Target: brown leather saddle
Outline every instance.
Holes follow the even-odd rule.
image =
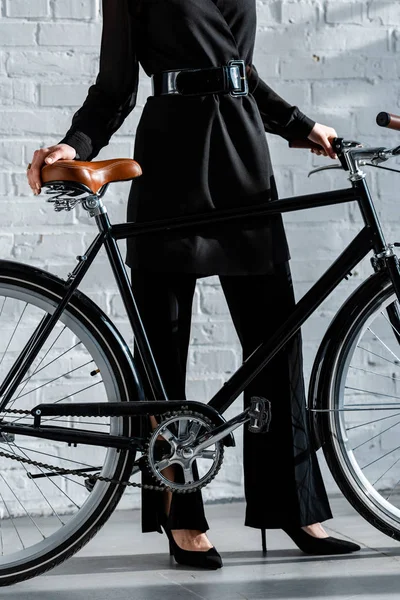
[[[105,185],[114,182],[131,180],[141,175],[142,170],[139,164],[132,159],[124,158],[118,158],[109,160],[90,162],[71,160],[60,160],[51,165],[47,165],[42,168],[41,175],[43,185],[52,183],[69,182],[80,183],[87,187],[91,192],[95,194]]]

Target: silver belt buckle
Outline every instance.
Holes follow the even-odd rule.
[[[231,96],[244,96],[248,95],[248,83],[246,75],[246,68],[244,60],[231,60],[228,62],[230,82],[232,83],[233,89],[229,92]]]

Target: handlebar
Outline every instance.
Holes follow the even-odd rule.
[[[380,112],[376,118],[376,122],[379,126],[395,130],[400,131],[400,116],[385,112]]]

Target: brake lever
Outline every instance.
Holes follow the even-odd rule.
[[[341,164],[335,164],[331,165],[323,166],[317,168],[313,170],[308,173],[308,177],[312,176],[311,175],[321,171],[334,169],[338,169],[343,170],[343,168]]]

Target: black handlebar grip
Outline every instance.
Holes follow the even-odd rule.
[[[395,130],[400,131],[400,116],[399,116],[385,112],[380,112],[376,118],[376,123],[381,127],[389,128]]]

